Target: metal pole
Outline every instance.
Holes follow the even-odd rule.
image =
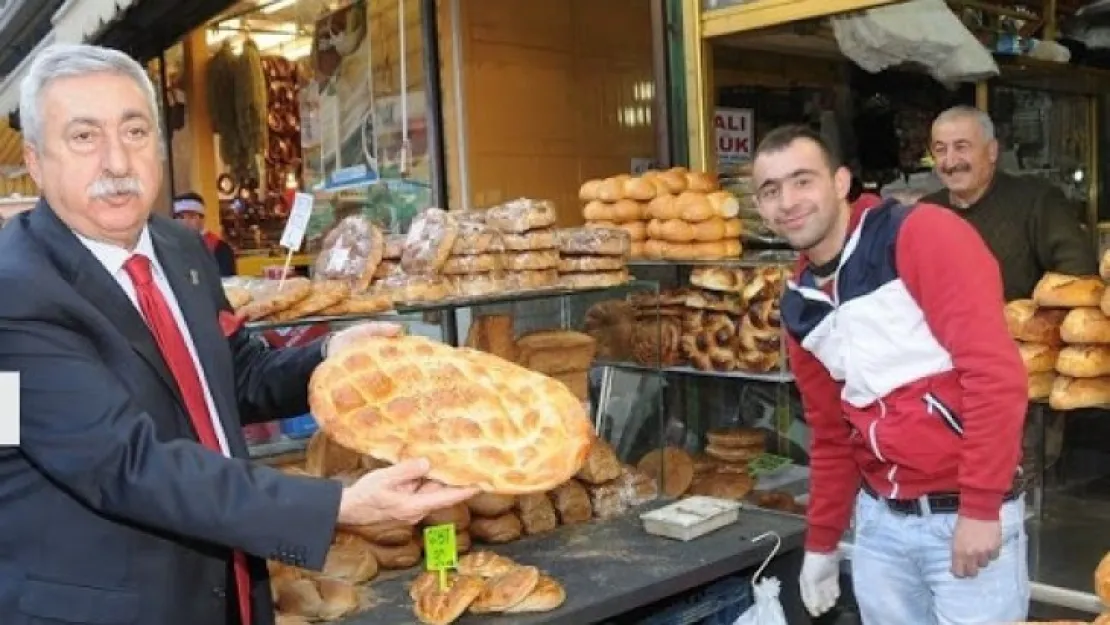
[[[171,201],[176,195],[174,169],[174,159],[172,142],[173,130],[170,125],[170,111],[168,95],[168,78],[165,55],[164,51],[159,54],[158,62],[161,87],[162,113],[165,146],[169,167],[169,188]]]
[[[442,85],[440,77],[441,57],[439,46],[437,7],[437,0],[421,0],[421,25],[423,44],[424,74],[426,86],[426,120],[428,151],[430,159],[431,193],[431,205],[448,209],[449,197],[447,182],[446,153],[444,144],[442,100]],[[453,346],[459,346],[457,311],[453,308],[447,308],[442,319],[442,333],[444,342]]]

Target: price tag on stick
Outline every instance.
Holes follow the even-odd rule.
[[[426,570],[437,572],[441,591],[447,591],[446,575],[447,571],[456,568],[458,559],[455,528],[454,524],[442,524],[424,528],[424,548],[426,564]]]
[[[312,212],[314,201],[314,195],[299,192],[295,194],[292,208],[288,217],[279,244],[287,249],[287,253],[283,268],[281,281],[279,283],[279,290],[284,287],[284,282],[290,266],[293,255],[302,246]]]

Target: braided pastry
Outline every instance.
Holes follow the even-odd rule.
[[[730,371],[736,369],[737,361],[735,349],[736,335],[736,325],[727,315],[716,313],[703,313],[704,323],[692,333],[688,332],[682,338],[681,342],[684,354],[694,367],[707,371]]]
[[[681,362],[681,323],[678,318],[668,317],[663,317],[656,320],[638,323],[635,327],[633,334],[633,358],[639,363],[646,366],[660,366],[667,367],[676,365]]]

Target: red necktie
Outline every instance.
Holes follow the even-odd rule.
[[[201,443],[207,448],[222,453],[212,417],[206,402],[203,388],[198,372],[181,331],[166,300],[153,280],[151,261],[145,256],[136,253],[124,264],[124,268],[136,288],[140,309],[180,390],[186,408]],[[233,559],[236,584],[242,625],[251,625],[250,580],[245,557],[241,552],[235,550]]]

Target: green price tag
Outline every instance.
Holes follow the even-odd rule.
[[[457,550],[455,526],[451,524],[442,524],[424,528],[424,550],[427,570],[440,572],[441,581],[445,577],[441,574],[446,571],[457,567]]]

